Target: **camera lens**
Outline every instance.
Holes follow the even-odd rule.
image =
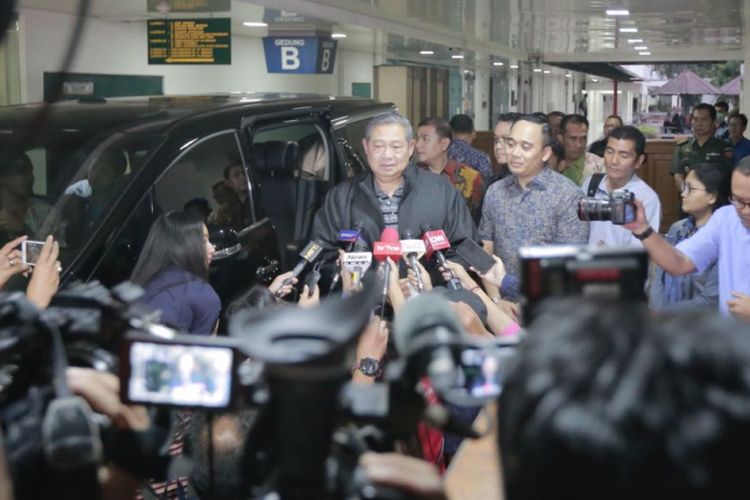
[[[583,198],[579,201],[578,208],[578,214],[579,220],[586,221],[605,221],[611,219],[611,204],[609,200],[603,200],[592,198]]]

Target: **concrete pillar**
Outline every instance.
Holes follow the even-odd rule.
[[[474,125],[477,130],[491,130],[493,126],[491,123],[489,104],[490,98],[490,61],[489,55],[478,51],[475,55],[474,107]],[[475,0],[475,28],[476,36],[480,39],[489,39],[490,31],[491,7],[490,0]]]

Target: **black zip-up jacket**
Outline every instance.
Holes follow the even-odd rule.
[[[465,202],[458,190],[443,177],[419,168],[411,163],[404,172],[405,183],[403,197],[399,205],[398,216],[398,226],[399,234],[402,238],[408,229],[417,239],[422,235],[421,227],[426,224],[431,225],[434,230],[443,229],[453,248],[467,237],[479,241],[478,231]],[[362,222],[363,234],[369,246],[379,239],[385,224],[375,193],[373,174],[369,171],[346,180],[335,186],[328,194],[323,205],[315,216],[312,235],[330,248],[337,246],[338,231],[344,229],[352,229],[356,222]]]

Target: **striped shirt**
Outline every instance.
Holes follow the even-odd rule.
[[[393,195],[389,197],[388,194],[383,191],[374,182],[375,192],[379,206],[385,222],[385,227],[391,227],[398,230],[398,212],[400,203],[403,197],[404,189],[403,183],[399,188],[397,188]]]

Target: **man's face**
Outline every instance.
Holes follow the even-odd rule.
[[[552,115],[548,117],[548,119],[552,133],[554,134],[558,132],[559,131],[561,122],[563,118],[563,116],[559,115]]]
[[[438,135],[434,126],[430,125],[427,125],[418,127],[417,134],[417,138],[415,148],[418,162],[425,164],[430,164],[437,161],[445,161],[447,158],[447,151],[450,144],[450,139]]]
[[[603,128],[603,132],[605,137],[608,137],[609,135],[612,131],[613,130],[621,125],[618,119],[614,118],[608,118],[605,122]]]
[[[409,163],[409,159],[414,150],[415,140],[408,141],[405,128],[398,124],[383,124],[373,128],[369,139],[363,139],[363,143],[369,165],[376,179],[382,182],[391,182],[399,180],[402,176]]]
[[[6,190],[16,196],[21,197],[27,197],[32,195],[34,182],[33,170],[30,165],[25,165],[0,176],[0,184],[4,190]]]
[[[625,139],[621,139],[609,138],[604,153],[604,161],[608,178],[616,184],[623,185],[630,179],[635,172],[642,164],[644,160],[644,155],[637,155],[634,141]]]
[[[738,142],[743,136],[746,129],[743,125],[742,120],[738,117],[733,117],[729,120],[728,127],[730,137],[733,142]]]
[[[693,133],[698,136],[705,136],[713,134],[715,127],[715,121],[711,119],[710,112],[704,109],[698,109],[693,112],[692,117],[692,122]]]
[[[566,159],[569,161],[575,161],[582,157],[586,151],[588,127],[584,124],[568,123],[562,133],[562,141],[565,151]]]
[[[512,174],[522,178],[530,178],[535,176],[544,168],[544,162],[549,158],[552,148],[543,146],[542,125],[522,120],[516,122],[512,127],[507,143],[508,167]]]
[[[506,141],[509,138],[512,122],[500,121],[495,126],[493,135],[494,139],[494,145],[493,150],[496,161],[500,164],[507,164],[508,162]]]
[[[750,175],[745,175],[738,171],[736,171],[732,174],[731,183],[731,193],[733,198],[745,203],[740,207],[738,207],[739,202],[734,203],[735,208],[743,224],[746,228],[750,229],[750,200]]]

